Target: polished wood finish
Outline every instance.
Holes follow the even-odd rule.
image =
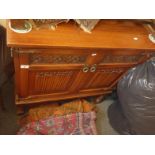
[[[81,30],[75,23],[71,22],[64,24],[59,25],[55,31],[47,29],[34,30],[29,33],[25,34],[19,34],[12,31],[8,28],[8,33],[7,37],[8,43],[9,46],[24,47],[46,47],[44,48],[51,47],[62,47],[83,48],[120,48],[149,49],[154,49],[155,45],[151,42],[149,41],[148,37],[148,33],[144,26],[138,22],[133,22],[126,20],[101,20],[94,29],[91,34],[86,33]],[[139,40],[134,40],[135,36]]]
[[[128,69],[141,63],[142,63],[151,57],[155,51],[155,44],[154,44],[148,40],[147,32],[143,26],[138,23],[135,23],[130,21],[102,20],[93,31],[92,34],[87,34],[80,29],[72,22],[60,25],[55,31],[43,29],[38,30],[33,30],[29,33],[25,34],[18,34],[13,32],[7,27],[7,45],[13,49],[16,78],[16,100],[18,105],[51,101],[90,96],[103,95],[112,92],[118,81]]]

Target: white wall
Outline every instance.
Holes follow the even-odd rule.
[[[5,27],[6,27],[6,19],[0,19],[0,25],[1,25]]]

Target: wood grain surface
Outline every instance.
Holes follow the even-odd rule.
[[[72,21],[59,25],[55,31],[47,29],[42,29],[38,30],[34,29],[30,32],[25,34],[22,34],[16,33],[9,29],[7,23],[7,42],[8,46],[19,47],[47,47],[45,48],[52,47],[61,47],[84,48],[123,48],[146,49],[155,49],[155,44],[152,43],[148,38],[148,32],[140,22],[133,22],[129,20],[101,20],[94,29],[91,34],[84,32]]]

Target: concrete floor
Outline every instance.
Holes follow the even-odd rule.
[[[111,104],[114,104],[114,100],[110,99],[107,99],[105,100],[99,104],[97,104],[97,108],[98,110],[97,115],[97,119],[96,124],[97,130],[99,135],[118,135],[118,134],[112,127],[109,122],[108,113],[108,109]]]
[[[13,88],[14,88],[13,83],[13,79],[11,80],[3,86],[3,93],[2,95],[4,99],[5,111],[4,109],[0,109],[0,134],[3,135],[15,135],[19,128],[19,127],[17,124],[17,120],[18,118],[16,114],[16,109],[14,101]],[[97,119],[96,124],[99,136],[100,135],[116,135],[118,134],[111,126],[109,122],[107,111],[109,106],[112,104],[113,104],[114,100],[110,99],[107,99],[105,100],[99,104],[97,104]]]

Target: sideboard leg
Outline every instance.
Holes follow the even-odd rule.
[[[104,94],[105,95],[92,96],[91,96],[87,98],[86,99],[90,102],[94,104],[99,104],[100,103],[105,99],[106,95]]]
[[[94,103],[97,104],[101,103],[104,99],[105,97],[105,95],[99,95],[101,96],[96,96],[94,99]]]
[[[16,110],[17,115],[23,115],[24,114],[26,110],[25,111],[25,106],[18,106],[17,105]]]

